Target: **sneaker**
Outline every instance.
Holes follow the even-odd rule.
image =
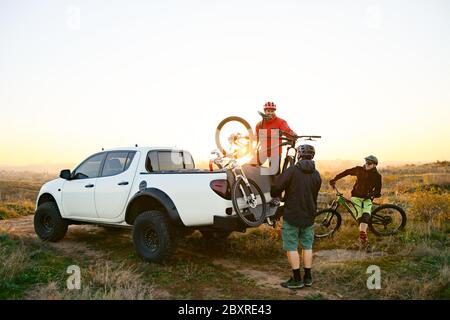
[[[364,240],[360,238],[359,238],[352,247],[352,249],[357,250],[365,251],[367,252],[371,252],[371,248],[370,243],[368,240]]]
[[[299,289],[304,287],[304,284],[302,280],[297,281],[293,278],[291,277],[290,279],[285,282],[282,282],[281,285],[282,287],[292,289]]]
[[[306,275],[303,279],[304,283],[305,286],[310,287],[312,286],[313,282],[312,276],[306,277]]]
[[[367,253],[371,253],[372,252],[372,248],[369,241],[365,241],[367,242],[364,244],[363,248]]]

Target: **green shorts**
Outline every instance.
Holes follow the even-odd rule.
[[[354,210],[354,212],[356,219],[360,219],[362,217],[363,213],[368,213],[370,216],[372,209],[372,201],[369,199],[364,200],[363,198],[355,197],[351,197],[351,201],[354,205],[355,210],[356,208],[356,213]]]
[[[298,247],[299,239],[304,250],[311,250],[313,245],[314,239],[314,227],[313,225],[309,227],[304,228],[300,228],[295,226],[290,225],[287,221],[283,220],[282,231],[283,249],[286,251],[297,251]]]

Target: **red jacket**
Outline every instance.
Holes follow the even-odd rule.
[[[273,119],[269,120],[265,120],[263,126],[261,127],[263,121],[258,122],[256,126],[256,133],[257,139],[259,139],[258,135],[259,133],[259,129],[267,129],[267,156],[270,157],[271,155],[271,133],[269,129],[277,129],[282,130],[289,133],[293,135],[295,135],[295,133],[289,126],[285,120],[281,118],[275,116]],[[279,149],[279,153],[281,156],[282,152],[282,147],[280,146]],[[281,145],[281,140],[280,138],[279,142]],[[262,145],[264,145],[264,142],[262,141]]]

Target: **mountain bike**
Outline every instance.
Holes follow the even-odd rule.
[[[321,238],[328,237],[334,234],[341,226],[342,218],[338,210],[341,206],[345,208],[352,218],[357,222],[356,213],[356,208],[357,204],[346,198],[343,195],[335,186],[336,198],[328,208],[317,212],[314,223],[315,238]],[[392,204],[379,204],[374,202],[373,205],[376,208],[372,210],[370,220],[368,224],[370,231],[374,233],[377,236],[386,236],[393,235],[404,229],[407,220],[405,211],[399,206]]]
[[[281,137],[281,141],[280,146],[287,146],[284,158],[284,162],[281,169],[280,174],[286,170],[290,167],[294,165],[297,158],[298,152],[296,144],[299,140],[303,139],[307,141],[316,141],[313,139],[318,139],[322,136],[314,135],[292,135],[279,129],[279,133]]]
[[[215,139],[218,149],[222,154],[227,155],[227,151],[224,147],[223,142],[221,139],[221,132],[226,125],[232,123],[237,123],[243,126],[244,132],[235,135],[238,136],[242,139],[246,139],[247,149],[247,154],[255,155],[261,149],[261,145],[254,134],[251,125],[244,119],[237,116],[231,116],[222,120],[219,124],[216,129]],[[297,151],[296,144],[299,140],[304,139],[310,141],[314,141],[313,139],[321,138],[321,136],[315,135],[292,135],[285,131],[279,130],[279,137],[282,142],[267,150],[278,150],[279,147],[287,146],[282,167],[280,173],[285,171],[286,169],[295,164],[297,157]],[[263,112],[257,111],[263,120],[263,122],[267,120],[267,116]]]
[[[253,153],[254,142],[256,141],[255,137],[253,133],[251,125],[244,119],[240,117],[236,116],[231,116],[222,120],[218,125],[216,129],[215,138],[216,145],[220,153],[226,156],[229,151],[225,146],[221,138],[221,134],[224,129],[227,125],[235,123],[243,126],[243,133],[239,132],[229,136],[227,135],[228,141],[231,145],[238,140],[242,143],[245,139],[248,144],[249,149],[246,151],[250,154]],[[237,136],[240,139],[236,139]]]
[[[211,152],[217,156],[213,161],[219,168],[231,171],[234,177],[234,181],[231,187],[231,198],[234,210],[245,224],[251,227],[256,227],[262,224],[266,220],[267,206],[264,194],[256,182],[251,179],[247,178],[236,155],[237,152],[228,152],[226,157],[225,155],[221,156],[218,150]],[[235,141],[234,143],[239,143],[239,141]]]

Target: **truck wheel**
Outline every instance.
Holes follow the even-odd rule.
[[[144,212],[137,217],[133,226],[133,240],[136,252],[144,261],[151,262],[160,262],[169,257],[174,252],[175,246],[175,242],[171,234],[171,226],[165,215],[161,212],[152,210]]]
[[[45,241],[57,242],[62,239],[65,235],[67,231],[68,227],[68,223],[61,216],[57,204],[53,202],[46,202],[40,205],[39,205],[35,213],[34,220],[34,227],[35,231],[39,238]]]
[[[226,240],[231,233],[230,231],[214,230],[205,230],[201,231],[202,235],[206,240],[217,241],[222,241]]]

